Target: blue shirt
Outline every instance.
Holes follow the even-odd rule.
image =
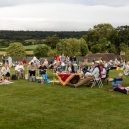
[[[112,81],[112,85],[114,89],[117,88],[117,87],[119,83],[122,87],[122,80],[124,79],[120,78],[114,78],[113,83]]]

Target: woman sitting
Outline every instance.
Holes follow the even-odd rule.
[[[40,75],[42,76],[44,81],[46,82],[48,80],[48,76],[46,72],[47,70],[47,68],[43,62],[42,65],[38,68],[39,70]]]
[[[10,70],[7,64],[3,64],[1,71],[2,76],[5,76],[6,80],[10,80]]]
[[[15,69],[18,79],[21,77],[24,79],[24,67],[22,62],[20,61],[19,60],[17,67],[16,65]]]
[[[68,69],[67,69],[69,73],[75,73],[74,67],[72,63],[68,63]]]
[[[36,66],[32,61],[28,68],[29,76],[32,77],[30,76],[35,76],[36,72]]]

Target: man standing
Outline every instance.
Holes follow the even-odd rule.
[[[9,55],[8,60],[9,67],[12,67],[12,57],[10,56]]]
[[[5,59],[6,61],[5,57],[5,53],[2,57],[2,64],[5,64]]]

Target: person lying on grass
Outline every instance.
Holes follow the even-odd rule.
[[[126,94],[128,94],[129,92],[128,88],[124,87],[122,87],[123,75],[122,73],[119,73],[117,77],[115,78],[114,79],[112,83],[112,84],[114,91],[116,91]]]

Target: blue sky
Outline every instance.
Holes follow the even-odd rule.
[[[5,1],[0,1],[0,30],[32,30],[53,31],[86,31],[93,27],[95,25],[103,23],[109,23],[113,25],[115,27],[125,25],[129,25],[129,1],[127,0],[74,0],[21,0],[3,0]]]

